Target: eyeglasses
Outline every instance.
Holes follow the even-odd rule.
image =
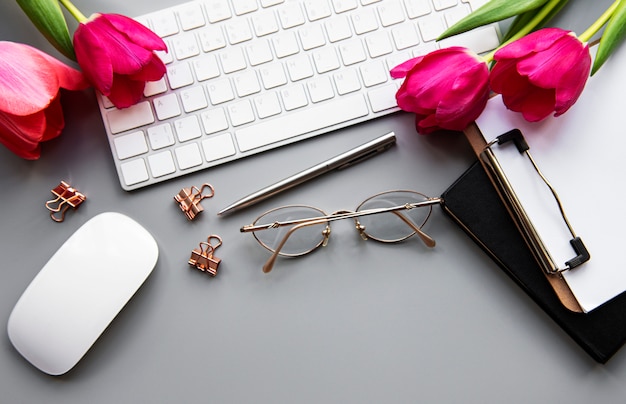
[[[275,208],[262,214],[252,224],[241,227],[240,232],[252,232],[257,241],[264,247],[273,253],[263,267],[265,273],[271,272],[277,256],[297,257],[310,253],[319,247],[327,245],[331,233],[330,222],[349,218],[353,219],[357,230],[364,240],[370,239],[381,242],[392,243],[403,241],[416,234],[427,247],[435,247],[435,241],[421,229],[430,217],[433,205],[441,203],[441,198],[432,198],[418,192],[407,190],[395,190],[376,194],[363,201],[354,211],[340,210],[329,215],[317,208],[304,205],[292,205]]]

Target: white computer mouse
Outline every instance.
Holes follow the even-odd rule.
[[[132,219],[119,213],[109,212],[97,215],[79,228],[58,250],[35,277],[17,302],[8,320],[8,335],[13,345],[29,362],[42,371],[51,375],[61,375],[73,368],[89,349],[152,272],[158,257],[157,243],[148,231]]]

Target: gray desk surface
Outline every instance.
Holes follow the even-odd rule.
[[[460,135],[418,136],[413,129],[413,117],[402,113],[302,143],[131,193],[122,191],[117,180],[94,95],[89,91],[64,95],[66,128],[61,137],[45,144],[40,161],[23,161],[0,147],[0,194],[1,218],[0,323],[6,324],[10,311],[27,285],[58,247],[85,221],[103,211],[118,211],[135,218],[155,236],[161,256],[153,274],[84,359],[67,375],[57,378],[44,375],[21,358],[4,334],[0,339],[0,388],[3,403],[213,402],[217,403],[428,402],[623,402],[626,392],[626,353],[623,349],[605,366],[596,364],[438,209],[427,227],[439,244],[429,252],[416,240],[393,246],[361,241],[348,223],[337,223],[330,246],[305,258],[280,261],[272,274],[264,275],[260,268],[268,254],[248,235],[237,230],[267,208],[289,203],[308,203],[327,210],[355,207],[359,201],[376,192],[397,188],[409,188],[438,196],[472,163],[472,153]],[[243,212],[221,219],[214,213],[242,195],[393,129],[398,136],[397,148],[344,171],[332,173]],[[11,0],[0,3],[0,39],[28,43],[57,55]],[[87,202],[60,224],[51,222],[43,205],[61,178],[71,182],[89,197]],[[217,254],[222,259],[221,272],[215,279],[191,269],[186,262],[192,249],[209,234],[220,234],[224,241]],[[179,189],[207,181],[215,185],[216,197],[202,202],[206,210],[196,222],[188,223],[171,199]],[[97,11],[136,15],[177,3],[173,0],[138,1],[78,1],[85,14]],[[610,1],[572,1],[560,22],[581,32]]]

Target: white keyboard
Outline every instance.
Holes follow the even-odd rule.
[[[101,112],[122,188],[131,190],[200,170],[398,111],[394,96],[401,82],[390,79],[389,70],[401,62],[441,47],[463,45],[481,54],[498,46],[498,30],[495,24],[435,44],[435,38],[449,26],[488,0],[202,0],[182,4],[136,18],[162,37],[168,46],[169,52],[159,54],[167,66],[166,78],[146,85],[145,98],[130,108],[118,110],[104,97],[98,96]]]

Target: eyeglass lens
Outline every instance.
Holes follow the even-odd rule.
[[[323,243],[323,232],[326,227],[326,222],[322,223],[303,227],[294,232],[288,239],[286,243],[281,249],[280,255],[293,256],[297,256],[305,254],[313,250]],[[265,225],[277,222],[285,222],[326,216],[326,213],[318,209],[307,206],[295,205],[277,208],[268,212],[256,220],[254,225]],[[254,236],[264,247],[273,252],[292,226],[281,226],[271,230],[253,232]]]
[[[429,217],[432,210],[431,206],[408,209],[404,209],[396,211],[364,216],[358,218],[359,222],[365,227],[364,233],[370,238],[383,242],[397,242],[405,239],[415,234],[414,230],[404,222],[403,218],[410,221],[419,228],[423,226]],[[372,209],[389,208],[413,203],[426,201],[428,199],[425,195],[412,191],[391,191],[376,195],[362,202],[356,210],[361,211]]]

